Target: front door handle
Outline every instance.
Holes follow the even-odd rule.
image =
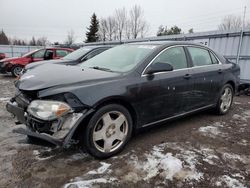
[[[186,79],[190,79],[191,78],[191,74],[187,74],[183,77]]]

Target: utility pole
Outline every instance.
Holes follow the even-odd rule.
[[[241,50],[242,43],[244,31],[245,21],[246,9],[246,5],[244,8],[243,18],[242,22],[242,26],[241,30],[240,39],[239,43],[237,56],[236,63],[239,64],[239,62]]]

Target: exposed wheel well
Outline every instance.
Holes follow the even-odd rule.
[[[103,106],[110,104],[119,104],[125,107],[129,112],[132,118],[133,124],[133,133],[137,126],[137,115],[135,110],[132,106],[131,104],[126,101],[121,99],[116,98],[114,99],[109,99],[102,102],[98,104],[95,108],[96,109],[98,109],[102,107]],[[72,137],[77,139],[81,136],[81,132],[85,130],[84,129],[86,125],[95,112],[89,114],[80,124],[75,131]]]
[[[225,84],[230,84],[233,88],[234,94],[236,92],[235,83],[233,81],[229,81]]]

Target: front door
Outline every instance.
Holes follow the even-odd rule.
[[[188,64],[185,52],[183,47],[171,47],[161,52],[153,61],[150,65],[152,65],[155,63],[167,63],[173,66],[174,71],[156,73],[152,75],[142,75],[142,82],[140,91],[139,95],[141,96],[140,107],[139,111],[141,116],[140,119],[143,121],[141,122],[144,126],[153,122],[160,121],[165,119],[176,115],[181,114],[186,111],[189,100],[191,93],[191,83],[188,75],[190,74],[188,67]]]

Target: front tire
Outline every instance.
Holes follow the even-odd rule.
[[[219,98],[215,109],[217,114],[219,115],[223,115],[227,113],[228,113],[229,110],[231,106],[233,101],[234,91],[231,85],[229,84],[225,84],[222,89],[220,93],[220,97]]]
[[[88,124],[83,133],[82,145],[87,151],[89,153],[93,156],[101,159],[110,157],[122,151],[125,146],[129,140],[132,134],[132,119],[130,114],[128,110],[124,107],[120,105],[116,104],[110,104],[105,106],[104,106],[97,110],[95,114],[91,117]]]
[[[16,77],[20,76],[21,72],[22,74],[23,68],[19,65],[15,65],[11,70],[12,76]]]

